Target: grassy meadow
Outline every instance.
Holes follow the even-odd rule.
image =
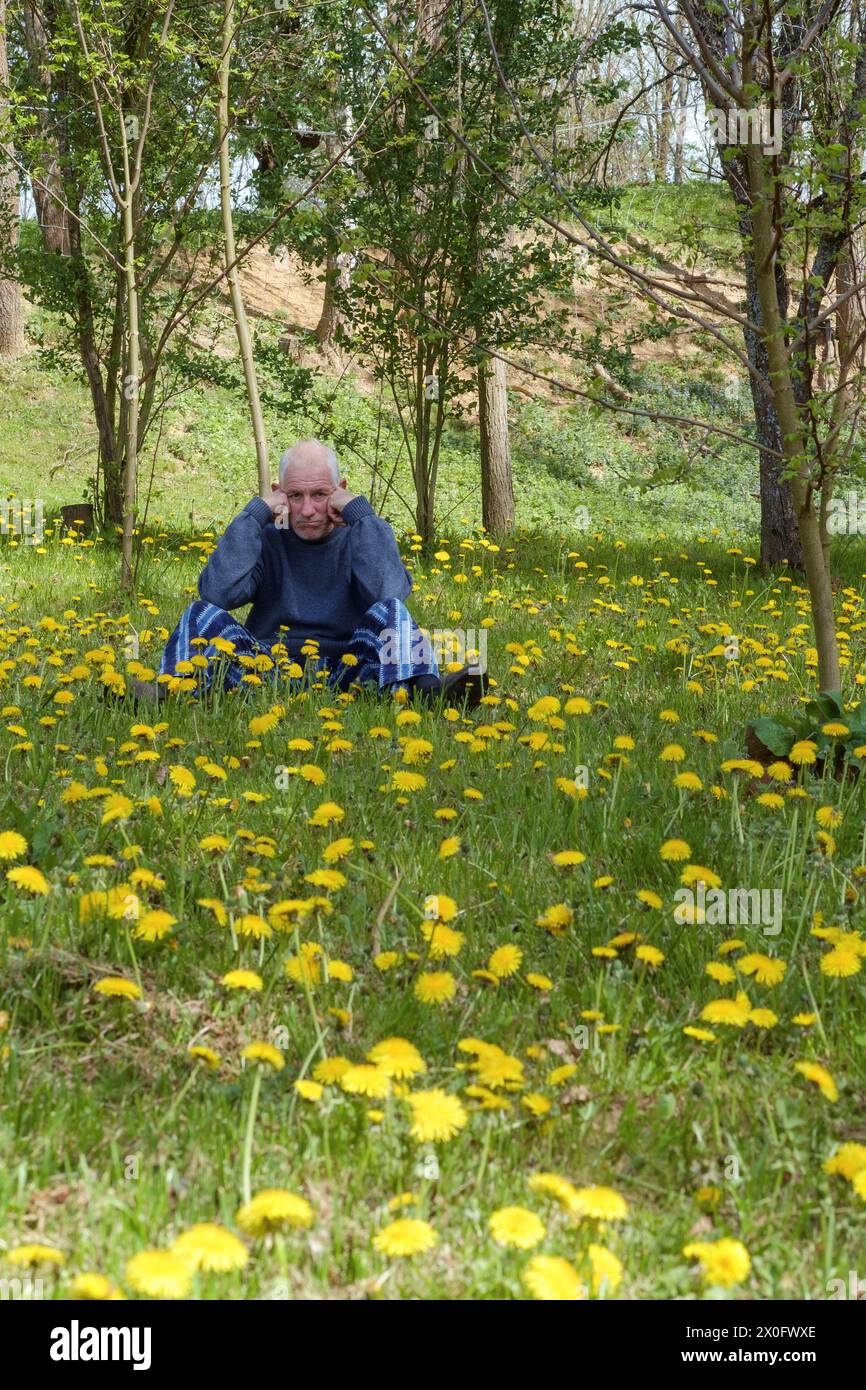
[[[655,426],[628,431],[581,410],[514,402],[518,530],[498,547],[479,528],[472,431],[455,427],[446,440],[437,549],[423,552],[393,494],[386,507],[415,583],[409,606],[425,628],[485,631],[492,694],[470,715],[268,682],[266,671],[208,709],[184,695],[150,710],[105,698],[126,676],[151,672],[221,528],[254,491],[243,410],[214,389],[177,406],[146,523],[136,600],[123,602],[112,538],[63,536],[53,510],[83,492],[86,461],[87,411],[81,388],[25,362],[4,370],[0,482],[7,495],[46,498],[43,543],[0,540],[2,1003],[0,1274],[43,1279],[45,1297],[818,1299],[866,1253],[866,821],[862,784],[790,762],[767,773],[746,758],[745,723],[760,714],[796,710],[816,691],[807,594],[796,576],[758,571],[754,478],[743,461],[644,493],[623,474],[656,466],[681,443]],[[839,545],[837,608],[850,709],[863,697],[866,553],[858,540]],[[678,889],[698,883],[781,894],[779,922],[677,921]],[[372,405],[344,386],[335,406],[371,433]],[[350,488],[366,492],[371,477],[348,460]],[[271,428],[288,441],[308,426],[302,417]],[[727,408],[705,382],[706,409]]]

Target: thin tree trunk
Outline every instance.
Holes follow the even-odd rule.
[[[796,469],[791,485],[811,605],[818,661],[818,680],[821,691],[840,691],[842,682],[834,614],[831,578],[822,541],[819,517],[814,504],[815,494],[810,482],[801,417],[797,405],[778,298],[772,214],[772,194],[769,188],[760,147],[750,146],[747,157],[752,206],[753,246],[756,265],[757,290],[760,302],[769,369],[786,462]]]
[[[675,141],[674,156],[673,183],[678,185],[682,183],[684,178],[685,123],[687,118],[688,84],[685,78],[680,76],[677,81],[677,90],[678,106]]]
[[[12,133],[8,128],[9,106],[3,94],[7,91],[9,77],[6,44],[6,0],[0,0],[0,230],[10,255],[10,261],[14,261],[19,239],[19,179],[17,167],[10,156],[13,152]],[[11,357],[20,354],[24,347],[23,303],[20,283],[14,275],[14,266],[10,265],[11,275],[0,277],[0,356]]]
[[[482,497],[482,519],[487,532],[496,535],[504,535],[511,531],[514,521],[514,503],[508,420],[506,364],[499,358],[493,358],[480,364],[478,370],[478,386]]]
[[[134,205],[128,141],[124,135],[122,145],[124,168],[125,197],[122,208],[124,239],[124,267],[128,332],[126,370],[124,382],[125,418],[124,443],[123,504],[121,576],[121,588],[129,592],[133,586],[132,544],[135,517],[138,453],[139,398],[141,373],[139,335],[139,304],[135,260]]]
[[[66,256],[70,255],[69,215],[65,207],[64,188],[59,150],[56,138],[50,131],[46,112],[37,113],[41,128],[41,156],[38,167],[31,171],[31,183],[44,250]],[[34,3],[25,3],[23,7],[24,37],[34,79],[43,92],[46,104],[60,75],[52,72],[48,51],[48,45],[42,16]]]
[[[340,259],[335,238],[328,237],[328,243],[323,305],[320,317],[315,329],[315,337],[320,349],[325,350],[332,348],[335,331],[340,320],[336,302],[336,291],[340,268]]]
[[[218,132],[220,176],[220,199],[227,277],[255,439],[259,487],[261,494],[270,489],[270,471],[265,430],[247,318],[236,263],[236,250],[231,202],[229,141],[228,136],[229,112],[229,79],[231,55],[234,41],[234,14],[235,0],[224,0],[219,88]]]
[[[655,181],[662,183],[667,182],[667,171],[670,153],[673,124],[673,114],[672,110],[674,83],[673,74],[669,74],[661,85],[661,109],[659,115],[658,143],[655,154],[654,167]]]
[[[754,377],[749,377],[759,451],[761,558],[762,567],[776,568],[786,563],[800,569],[804,562],[790,483],[781,479],[779,454],[784,453],[775,402],[763,392]],[[723,169],[736,204],[744,258],[748,318],[755,324],[763,323],[761,298],[758,290],[754,254],[752,249],[747,176],[742,157],[723,162]],[[743,327],[744,344],[749,361],[764,380],[769,380],[769,364],[764,337],[751,328]],[[782,319],[787,317],[788,289],[783,266],[775,264],[776,299]]]

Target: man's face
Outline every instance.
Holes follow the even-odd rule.
[[[335,528],[327,512],[328,499],[336,487],[326,464],[299,462],[293,464],[284,475],[282,486],[288,500],[291,526],[302,539],[315,540],[325,537]]]

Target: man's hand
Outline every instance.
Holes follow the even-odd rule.
[[[327,509],[328,517],[335,525],[346,526],[341,514],[343,509],[347,503],[353,500],[356,495],[339,486],[334,488],[328,499]]]
[[[272,483],[271,492],[262,494],[264,500],[270,508],[275,521],[280,517],[287,517],[289,513],[289,505],[287,495],[279,486]]]

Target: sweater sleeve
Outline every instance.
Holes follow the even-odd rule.
[[[263,528],[273,520],[270,506],[260,497],[254,497],[229,525],[199,576],[198,589],[202,599],[227,610],[241,607],[255,598],[263,577]]]
[[[358,496],[345,505],[342,511],[342,517],[350,529],[350,551],[352,576],[366,605],[388,598],[405,599],[413,589],[412,578],[402,562],[394,534],[389,524],[376,514],[366,498]]]

